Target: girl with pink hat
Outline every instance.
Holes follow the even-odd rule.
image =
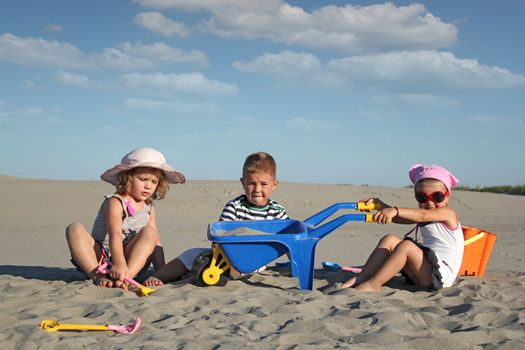
[[[384,236],[371,254],[361,272],[339,286],[343,288],[354,287],[359,290],[368,291],[375,291],[380,290],[381,286],[400,272],[411,281],[421,288],[438,289],[451,286],[457,277],[462,262],[464,242],[462,229],[456,213],[453,209],[448,206],[452,187],[458,183],[458,179],[451,173],[443,167],[436,165],[416,164],[409,169],[409,178],[415,186],[414,191],[415,198],[418,203],[418,208],[403,208],[389,205],[376,198],[368,199],[368,203],[373,202],[381,208],[373,217],[375,222],[385,224],[391,222],[403,224],[411,224],[416,223],[416,227],[406,235],[403,240],[393,235]],[[406,237],[415,230],[416,241]],[[422,242],[417,242],[418,232],[421,236]]]
[[[167,164],[164,156],[153,148],[138,148],[123,156],[121,162],[103,173],[101,179],[115,186],[116,192],[105,197],[94,223],[90,234],[81,223],[73,223],[66,228],[66,237],[72,258],[72,262],[99,286],[127,288],[124,277],[133,277],[149,267],[152,261],[155,268],[160,268],[164,263],[164,257],[156,224],[156,213],[153,206],[153,200],[164,198],[169,189],[169,183],[185,183],[185,176]],[[109,277],[97,273],[97,267],[111,254],[112,266],[109,272]]]

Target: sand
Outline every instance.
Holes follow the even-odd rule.
[[[416,290],[397,276],[376,294],[347,290],[332,294],[324,294],[323,289],[333,283],[348,278],[353,273],[322,271],[321,261],[333,261],[343,265],[361,265],[382,235],[389,233],[401,235],[410,229],[406,226],[355,222],[347,223],[321,240],[316,248],[314,290],[299,291],[299,283],[286,268],[276,268],[272,262],[267,270],[243,280],[232,280],[222,287],[196,287],[189,278],[158,288],[149,297],[140,297],[133,292],[95,287],[70,265],[63,229],[74,220],[91,226],[104,194],[112,192],[111,186],[101,182],[32,180],[0,176],[0,189],[6,196],[0,215],[0,349],[68,349],[91,348],[116,349],[237,349],[249,346],[255,349],[308,349],[312,348],[395,349],[473,349],[482,348],[525,349],[525,270],[523,263],[525,244],[525,197],[456,191],[451,203],[460,215],[462,224],[479,227],[498,235],[484,278],[461,277],[456,286],[432,292]],[[159,229],[168,260],[190,247],[210,247],[205,231],[209,222],[216,221],[224,204],[243,190],[237,181],[191,181],[186,184],[172,186],[167,198],[156,203]],[[336,202],[355,201],[370,196],[379,196],[386,202],[401,206],[413,206],[415,202],[410,188],[281,183],[273,198],[285,206],[291,217],[302,220]],[[131,335],[108,332],[47,332],[38,328],[40,321],[50,319],[65,323],[130,324],[137,316],[143,321],[140,331]]]

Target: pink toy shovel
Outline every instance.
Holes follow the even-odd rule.
[[[155,291],[154,289],[144,286],[137,282],[133,279],[125,276],[124,280],[139,289],[141,297],[142,296],[147,296]],[[106,269],[109,265],[109,263],[105,262],[107,263],[104,263],[98,267],[98,272],[102,274],[108,274],[109,271]]]
[[[44,320],[40,323],[39,328],[43,329],[49,332],[62,331],[113,331],[117,333],[126,334],[131,334],[136,332],[139,328],[141,324],[141,321],[138,317],[133,323],[126,325],[102,325],[80,324],[63,324],[53,320]]]

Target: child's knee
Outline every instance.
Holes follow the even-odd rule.
[[[80,232],[85,231],[85,230],[84,226],[80,223],[73,223],[68,226],[67,227],[65,233],[66,237],[68,240],[80,234]]]
[[[156,245],[159,245],[160,243],[160,237],[156,228],[151,226],[144,226],[140,231],[140,235],[148,238],[148,240],[154,241]]]
[[[378,244],[378,247],[388,248],[392,250],[402,241],[396,236],[391,234],[387,234],[381,238]]]
[[[396,246],[396,250],[403,251],[407,251],[415,249],[420,249],[413,241],[409,240],[403,240]]]

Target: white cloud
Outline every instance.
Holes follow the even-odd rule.
[[[310,85],[317,86],[328,86],[330,87],[341,86],[341,82],[336,76],[324,71],[318,58],[314,55],[307,53],[286,50],[276,54],[266,53],[249,62],[234,62],[233,67],[240,71],[261,74],[266,74],[272,76],[276,81],[290,83],[295,83],[307,81]]]
[[[459,59],[449,52],[427,51],[401,51],[374,55],[354,56],[341,59],[331,60],[326,64],[326,69],[339,75],[344,75],[348,81],[354,84],[367,83],[377,83],[386,84],[391,83],[411,85],[415,87],[424,86],[436,86],[444,88],[471,89],[488,89],[509,88],[525,86],[525,77],[500,67],[484,65],[473,59]]]
[[[125,42],[116,48],[106,48],[100,53],[85,53],[73,45],[56,41],[50,41],[39,38],[23,38],[7,33],[0,36],[0,60],[27,66],[66,69],[89,69],[100,68],[104,69],[133,70],[150,69],[159,65],[170,65],[182,63],[196,64],[202,66],[208,64],[205,54],[197,50],[186,52],[163,43],[145,44],[139,41],[134,43]]]
[[[158,12],[144,12],[136,15],[134,22],[135,23],[149,30],[154,33],[159,34],[166,36],[172,36],[177,35],[183,37],[189,36],[189,29],[182,23],[174,21],[166,17],[162,14]]]
[[[241,1],[235,0],[216,0],[212,1],[206,0],[131,0],[135,3],[147,8],[154,8],[161,9],[176,8],[188,11],[194,11],[203,10],[215,12],[228,8],[232,8],[233,7],[248,10],[264,9],[268,5],[280,4],[282,0],[268,0],[264,1],[254,0],[245,0]]]
[[[97,85],[96,83],[90,80],[87,76],[63,71],[59,71],[55,73],[55,79],[60,82],[66,85],[81,87],[93,87]]]
[[[167,96],[181,94],[188,94],[212,96],[228,95],[229,96],[238,94],[239,90],[235,84],[230,84],[208,79],[199,72],[178,74],[172,73],[165,74],[160,72],[148,74],[132,73],[120,76],[119,79],[129,88],[145,91],[163,96]]]
[[[105,48],[101,54],[92,54],[92,60],[95,66],[106,68],[115,69],[123,71],[128,71],[140,69],[146,69],[150,68],[154,66],[154,62],[148,59],[141,57],[134,56],[134,55],[123,51],[116,48]]]
[[[133,111],[144,111],[153,112],[165,109],[167,105],[167,101],[162,100],[158,100],[143,98],[127,98],[123,104],[124,108]]]
[[[207,116],[211,114],[216,114],[220,109],[217,105],[210,103],[193,103],[169,100],[165,100],[142,98],[127,98],[123,104],[124,109],[129,111],[143,113],[141,112],[156,113],[168,113],[171,115],[176,115]]]
[[[197,50],[193,50],[186,52],[180,49],[172,47],[164,43],[157,42],[152,44],[145,44],[140,41],[134,42],[136,43],[125,42],[119,46],[120,50],[130,55],[143,58],[152,61],[164,62],[173,64],[188,63],[204,66],[208,64],[206,55],[201,51]]]
[[[512,124],[519,125],[523,125],[524,121],[518,118],[510,116],[485,115],[484,115],[471,115],[466,118],[471,121],[479,124],[483,124],[489,126],[499,126]]]
[[[336,122],[332,121],[322,120],[315,120],[301,117],[297,117],[291,119],[286,122],[287,127],[295,129],[305,130],[310,131],[314,131],[331,130],[340,128],[340,124]]]
[[[310,12],[279,0],[262,1],[254,0],[237,1],[233,0],[214,1],[172,0],[136,0],[140,5],[150,8],[176,8],[188,11],[201,10],[211,12],[211,17],[203,22],[203,29],[219,36],[229,38],[262,39],[305,47],[355,53],[397,50],[424,49],[440,48],[449,46],[457,42],[458,30],[453,24],[444,22],[430,13],[423,4],[411,4],[407,6],[397,6],[389,2],[382,4],[367,6],[335,6],[331,5],[318,8]]]
[[[63,26],[62,25],[52,24],[48,24],[45,29],[46,31],[51,32],[57,33],[62,31],[63,30]]]
[[[376,106],[389,107],[395,106],[401,103],[410,105],[419,108],[447,108],[454,107],[459,105],[459,99],[437,95],[419,93],[421,94],[386,94],[373,96],[370,100],[371,104]]]
[[[59,67],[71,69],[78,68],[84,68],[86,64],[85,54],[73,45],[56,41],[49,41],[39,38],[24,38],[18,37],[9,33],[6,33],[0,36],[0,60],[22,65],[26,66],[47,67]]]
[[[16,113],[22,116],[32,117],[36,116],[39,116],[44,114],[44,109],[40,107],[29,107],[20,110]]]
[[[317,72],[321,69],[320,60],[314,55],[302,52],[294,52],[287,50],[277,54],[266,53],[247,63],[238,62],[234,62],[233,66],[237,69],[244,72],[252,72],[262,74],[269,74],[276,77],[298,77]]]
[[[45,110],[44,108],[36,106],[32,106],[12,111],[4,110],[0,111],[0,124],[8,125],[25,126],[52,126],[57,125],[62,123],[61,118]]]
[[[36,86],[35,82],[31,80],[25,80],[21,82],[21,86],[27,88],[35,88]]]
[[[234,67],[241,71],[270,75],[277,81],[286,80],[290,81],[294,80],[297,85],[306,83],[312,86],[323,87],[343,87],[362,88],[371,87],[388,90],[394,86],[399,91],[418,91],[413,95],[428,94],[432,91],[440,91],[452,89],[463,90],[495,89],[521,87],[525,86],[525,77],[500,67],[484,65],[473,59],[461,59],[448,52],[441,52],[433,51],[407,51],[386,53],[371,55],[351,56],[339,59],[330,60],[324,65],[314,56],[310,54],[285,51],[275,54],[266,53],[249,62],[235,62]],[[411,94],[406,94],[407,100]]]

